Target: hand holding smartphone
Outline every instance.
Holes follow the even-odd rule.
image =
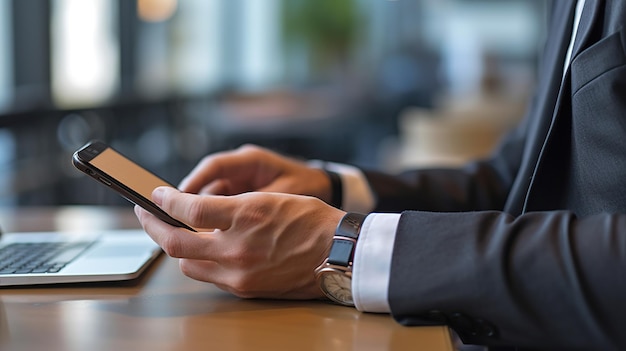
[[[75,152],[72,159],[74,166],[96,180],[117,192],[132,203],[140,206],[168,224],[194,231],[194,229],[170,216],[150,200],[152,191],[159,186],[174,186],[127,158],[106,144],[100,141],[91,141]]]

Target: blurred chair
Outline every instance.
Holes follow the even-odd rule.
[[[487,157],[494,149],[506,132],[516,124],[523,112],[524,103],[499,100],[481,100],[467,103],[455,103],[432,110],[417,108],[410,108],[401,113],[399,120],[399,155],[396,167],[402,168],[426,166],[447,166],[454,167],[474,159]]]

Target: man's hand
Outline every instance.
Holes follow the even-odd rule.
[[[265,149],[251,145],[245,145],[233,151],[219,152],[205,157],[180,184],[179,188],[184,192],[199,194],[228,195],[233,195],[253,191],[276,192],[315,196],[326,202],[330,201],[332,195],[330,181],[322,170],[309,167],[303,162],[285,157]]]
[[[192,278],[213,283],[220,288],[243,298],[263,297],[268,298],[307,299],[323,297],[314,277],[314,269],[321,264],[328,255],[336,226],[345,213],[313,197],[286,194],[253,192],[232,196],[198,195],[183,193],[171,188],[161,187],[153,191],[153,200],[166,212],[175,218],[195,228],[213,228],[205,231],[193,232],[168,225],[136,205],[135,211],[144,229],[170,256],[181,258],[180,266],[183,273]]]

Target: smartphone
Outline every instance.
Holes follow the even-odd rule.
[[[150,200],[152,191],[159,186],[174,186],[129,159],[103,142],[95,140],[88,143],[73,154],[72,161],[75,167],[101,183],[114,190],[132,203],[140,206],[168,224],[194,231],[191,227],[170,216]]]

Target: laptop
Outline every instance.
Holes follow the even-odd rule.
[[[117,281],[136,279],[162,251],[143,230],[113,230],[109,229],[95,232],[30,232],[2,233],[0,237],[0,286],[12,286]]]

